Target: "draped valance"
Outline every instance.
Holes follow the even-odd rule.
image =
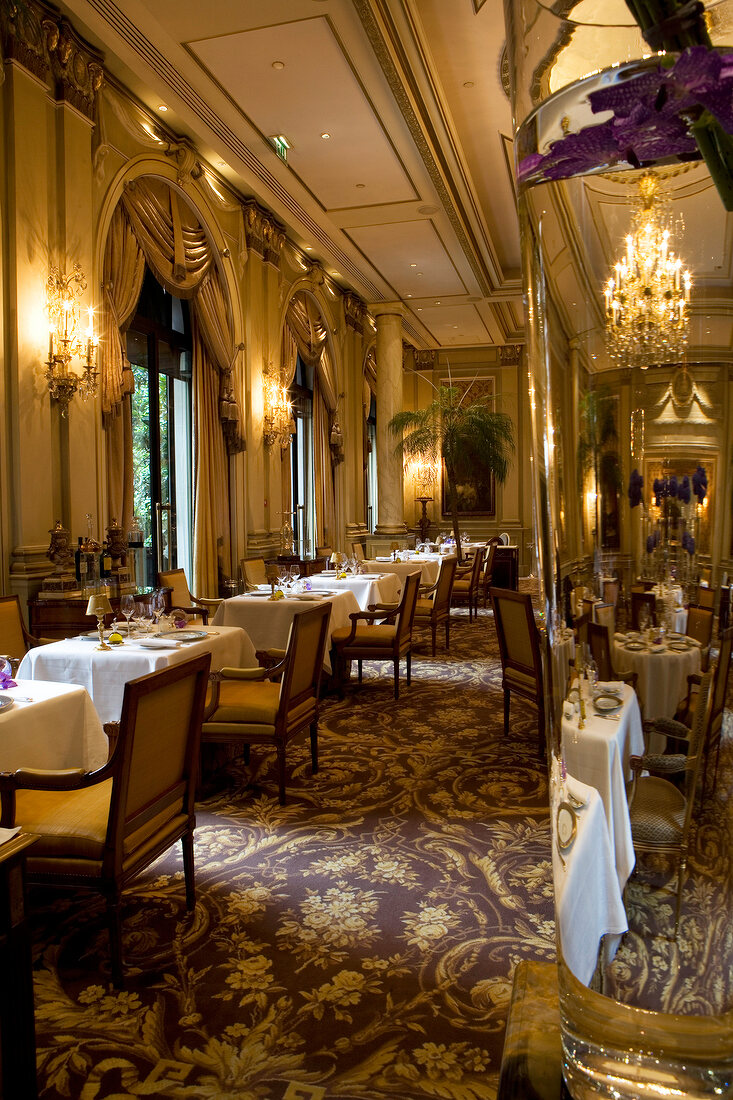
[[[293,353],[293,344],[305,363],[315,368],[316,377],[326,408],[332,413],[337,407],[337,391],[333,364],[328,345],[328,330],[323,320],[317,301],[299,290],[292,298],[287,308],[283,341],[283,368],[289,381],[292,380],[295,364]]]

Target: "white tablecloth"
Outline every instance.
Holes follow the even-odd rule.
[[[571,671],[570,664],[575,655],[575,642],[572,630],[565,628],[556,633],[551,649],[552,657],[552,668],[553,696],[556,705],[559,709],[565,696]]]
[[[211,653],[213,671],[225,666],[252,667],[257,665],[254,646],[242,629],[202,628],[208,630],[206,639],[172,648],[145,648],[133,638],[109,651],[98,651],[93,640],[73,638],[34,648],[25,655],[18,670],[19,676],[36,681],[44,680],[80,684],[89,692],[102,722],[118,721],[120,717],[125,683],[175,663],[180,663],[207,652]]]
[[[672,622],[671,629],[675,632],[684,633],[687,625],[687,610],[683,605],[683,596],[682,587],[678,585],[656,585],[651,590],[655,597],[662,602],[672,615]]]
[[[382,561],[376,560],[364,562],[364,566],[371,572],[380,572],[396,574],[400,581],[400,591],[408,574],[419,569],[421,573],[421,585],[432,585],[436,582],[441,562],[444,558],[440,555],[430,555],[422,554],[406,562],[396,561]]]
[[[372,574],[350,575],[342,579],[327,573],[317,574],[307,579],[312,591],[335,589],[336,591],[349,590],[355,595],[359,608],[364,611],[373,603],[396,603],[399,599],[401,587],[400,578],[393,572],[376,572]]]
[[[552,815],[553,825],[553,870],[556,916],[563,957],[575,976],[585,985],[589,984],[596,968],[599,944],[605,936],[604,963],[613,957],[621,934],[627,930],[628,925],[607,828],[603,805],[599,791],[568,775],[565,788],[558,786],[555,790]],[[570,847],[559,850],[555,828],[557,808],[569,791],[583,806],[574,805],[577,822],[576,838]]]
[[[71,684],[18,679],[16,688],[3,689],[2,695],[17,700],[11,708],[0,713],[0,771],[12,771],[22,767],[48,769],[83,768],[90,771],[102,766],[108,759],[108,740],[89,694],[84,688]]]
[[[641,716],[637,697],[633,689],[625,683],[622,687],[623,703],[615,718],[597,716],[591,702],[586,701],[586,717],[584,729],[578,729],[578,717],[562,718],[562,749],[568,773],[598,790],[603,803],[619,886],[622,891],[635,862],[625,785],[631,774],[628,761],[631,755],[643,755],[644,745]]]
[[[227,599],[218,607],[213,620],[214,625],[240,626],[246,631],[256,650],[263,650],[271,648],[286,648],[293,616],[314,605],[309,601],[289,598],[273,601],[264,596],[241,595]],[[329,634],[324,665],[327,671],[331,671],[330,652],[330,636],[334,630],[351,625],[349,615],[360,610],[356,597],[352,591],[346,589],[332,596],[324,597],[331,605],[331,614],[329,622]]]
[[[645,720],[654,720],[661,717],[673,717],[678,706],[687,693],[687,675],[701,671],[701,652],[699,646],[693,645],[682,653],[664,646],[656,652],[648,648],[639,651],[627,650],[628,638],[618,634],[614,637],[613,656],[614,667],[619,673],[634,671],[638,674],[637,691],[643,705],[643,716]]]

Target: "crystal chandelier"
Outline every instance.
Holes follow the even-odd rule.
[[[658,193],[658,182],[653,174],[644,174],[639,182],[640,198],[633,220],[632,231],[626,238],[626,256],[617,263],[605,289],[606,342],[609,358],[618,365],[646,368],[654,364],[679,362],[683,358],[688,339],[689,319],[687,308],[690,298],[691,276],[671,247],[671,233],[668,217],[663,214]]]
[[[87,287],[85,276],[78,262],[69,276],[51,267],[46,286],[47,310],[49,325],[49,347],[45,376],[50,394],[61,406],[61,415],[66,417],[69,403],[76,392],[85,401],[94,396],[97,390],[96,352],[98,340],[93,331],[93,307],[88,307],[88,325],[86,331],[82,333],[80,299]],[[82,370],[81,375],[71,368],[75,358],[81,361]]]
[[[283,451],[289,446],[291,437],[296,429],[291,402],[289,398],[287,385],[283,381],[281,374],[269,365],[265,370],[263,379],[264,393],[264,429],[263,434],[266,445],[271,446],[278,442]]]

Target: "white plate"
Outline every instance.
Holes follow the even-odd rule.
[[[148,639],[144,639],[137,640],[137,645],[143,648],[158,649],[158,650],[169,649],[175,649],[179,648],[179,643],[171,639],[152,638]]]
[[[688,652],[691,646],[688,642],[681,640],[676,641],[671,641],[668,645],[668,649],[669,649],[675,652]]]
[[[320,592],[296,594],[294,598],[301,601],[317,602],[323,599],[325,595],[325,593],[321,591]]]
[[[572,844],[576,836],[577,830],[577,817],[574,807],[568,802],[562,802],[558,808],[556,820],[557,832],[557,839],[558,847],[563,851],[568,849]]]
[[[173,643],[198,641],[208,637],[207,632],[200,630],[175,630],[162,631],[152,636],[156,639],[168,640]]]
[[[4,694],[0,694],[0,713],[12,707],[14,702],[13,698],[11,696]]]
[[[244,594],[248,597],[257,598],[269,598],[271,594],[270,590],[266,591],[251,591]]]
[[[611,711],[617,709],[622,705],[622,701],[618,696],[610,694],[600,694],[593,699],[595,709],[600,712]]]
[[[626,644],[625,648],[629,651],[642,651],[647,649],[646,644],[638,641],[631,641]]]
[[[329,576],[334,577],[338,574],[336,570],[323,570],[316,576]]]

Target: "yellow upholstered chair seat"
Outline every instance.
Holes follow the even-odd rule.
[[[433,609],[433,601],[434,600],[420,597],[417,601],[416,608],[416,618],[429,617]]]
[[[393,644],[397,631],[397,627],[389,624],[377,624],[373,626],[357,626],[353,640],[349,643],[356,646],[381,647],[390,648]],[[340,628],[332,633],[332,644],[344,643],[351,633],[349,628]]]
[[[110,779],[91,787],[70,792],[31,790],[19,790],[16,797],[16,819],[26,832],[32,833],[39,838],[32,851],[34,859],[51,854],[101,861],[108,827],[112,780]]]
[[[221,684],[218,704],[214,713],[206,720],[221,722],[240,722],[245,721],[249,724],[274,726],[280,699],[280,685],[272,682],[254,682],[231,680],[224,680]]]
[[[504,726],[505,736],[509,733],[510,698],[513,694],[537,704],[538,709],[538,736],[540,751],[544,754],[546,729],[544,664],[541,640],[535,621],[530,594],[491,586],[489,592],[493,608],[502,665],[502,686],[504,698]]]
[[[534,692],[537,688],[537,680],[534,675],[522,672],[518,669],[508,667],[504,676],[507,686]]]

